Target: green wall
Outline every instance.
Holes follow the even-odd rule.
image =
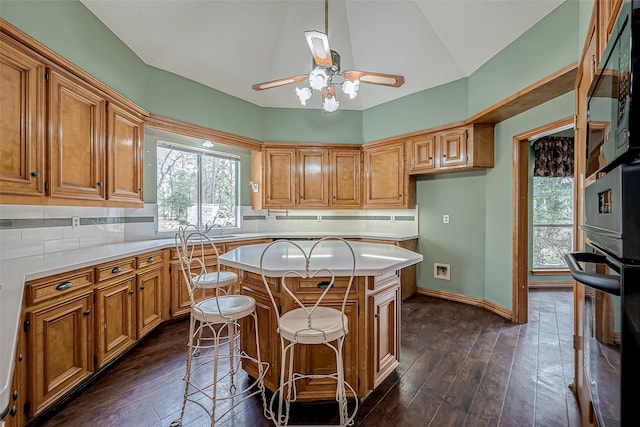
[[[319,110],[262,108],[170,73],[145,65],[77,0],[22,1],[1,0],[0,16],[151,112],[246,137],[267,141],[362,143],[464,120],[577,60],[581,51],[593,1],[568,0],[467,78],[462,79],[373,107],[362,112],[345,110],[331,115],[320,114]],[[465,172],[420,178],[417,183],[417,198],[419,206],[419,247],[426,259],[419,267],[418,285],[486,299],[506,308],[511,308],[512,226],[512,139],[514,135],[573,114],[573,92],[498,124],[495,128],[495,167],[484,171]],[[451,264],[451,280],[447,282],[433,278],[433,261]],[[146,188],[155,187],[151,171],[145,169]],[[445,226],[441,216],[450,214],[451,223]],[[242,162],[243,177],[249,163]]]

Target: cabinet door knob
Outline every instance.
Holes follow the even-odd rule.
[[[19,396],[18,394],[18,390],[14,390],[13,395],[12,393],[12,397],[14,401],[17,400],[18,396]]]
[[[9,413],[10,413],[11,416],[15,416],[17,412],[17,406],[13,405],[11,409]]]
[[[152,263],[155,261],[154,257],[149,257],[147,260],[147,262]]]
[[[143,290],[146,288],[144,286],[139,286],[141,287],[138,289]]]
[[[40,173],[37,171],[35,171],[31,173],[31,176],[35,177],[39,177]]]
[[[399,199],[402,198],[402,194],[398,194],[398,197]]]
[[[446,154],[442,154],[442,157],[445,158],[448,156]]]
[[[382,319],[381,318],[380,314],[379,313],[375,313],[374,315],[374,319],[375,318],[378,320]]]
[[[129,295],[133,295],[134,294],[134,290],[129,290],[128,293]]]
[[[265,194],[265,198],[268,199],[271,197],[267,194],[266,196]]]
[[[92,312],[90,311],[92,310],[88,309],[84,311],[83,314],[84,315],[86,316],[90,314]]]
[[[68,281],[66,281],[56,286],[56,290],[60,290],[59,291],[68,289],[69,288],[73,286],[72,282]]]
[[[103,186],[103,182],[102,181],[98,181],[100,182],[97,182],[97,186],[102,187]]]
[[[138,188],[138,192],[142,192],[143,189],[140,187]]]
[[[433,160],[433,157],[432,156],[428,156],[428,160]]]
[[[122,271],[121,267],[116,267],[112,269],[112,273],[120,273]]]

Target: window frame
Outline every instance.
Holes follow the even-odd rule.
[[[232,161],[236,162],[235,193],[234,207],[236,222],[235,226],[219,227],[214,228],[222,232],[229,230],[239,230],[241,226],[240,208],[241,168],[240,156],[234,154],[200,148],[164,140],[157,140],[156,147],[156,163],[157,161],[157,152],[159,148],[174,150],[188,153],[196,155],[197,181],[198,190],[197,193],[197,202],[198,209],[197,216],[198,228],[203,228],[206,226],[202,222],[202,211],[203,207],[202,198],[202,183],[203,179],[202,168],[202,160],[203,156]],[[178,229],[160,229],[159,212],[155,212],[157,220],[155,230],[157,235],[162,236],[173,237]],[[156,183],[158,175],[158,169],[156,169]],[[156,200],[156,205],[159,206],[159,200]]]

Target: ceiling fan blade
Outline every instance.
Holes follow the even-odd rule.
[[[344,78],[351,81],[358,80],[362,83],[394,87],[400,87],[404,82],[404,77],[399,75],[395,75],[371,72],[359,71],[345,71],[343,74]]]
[[[278,79],[252,85],[252,88],[257,91],[269,89],[286,85],[301,82],[307,80],[308,76],[306,75],[299,75],[301,76],[296,76]]]
[[[331,52],[328,42],[328,38],[326,34],[315,30],[309,30],[304,33],[315,62],[318,65],[329,67],[333,66]]]

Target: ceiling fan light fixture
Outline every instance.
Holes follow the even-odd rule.
[[[329,93],[326,96],[323,103],[323,110],[327,113],[331,113],[336,111],[339,107],[339,102],[336,98],[336,97]]]
[[[350,99],[354,99],[357,95],[357,94],[359,87],[360,82],[357,79],[353,81],[349,80],[345,80],[341,85],[342,90],[345,94],[349,96]]]
[[[307,87],[303,87],[302,89],[298,87],[296,87],[296,93],[301,103],[301,105],[306,106],[306,101],[312,96],[312,92],[311,88]]]
[[[318,66],[313,69],[309,75],[308,79],[310,84],[311,88],[317,90],[321,90],[330,85],[329,80],[330,78],[325,68]]]

